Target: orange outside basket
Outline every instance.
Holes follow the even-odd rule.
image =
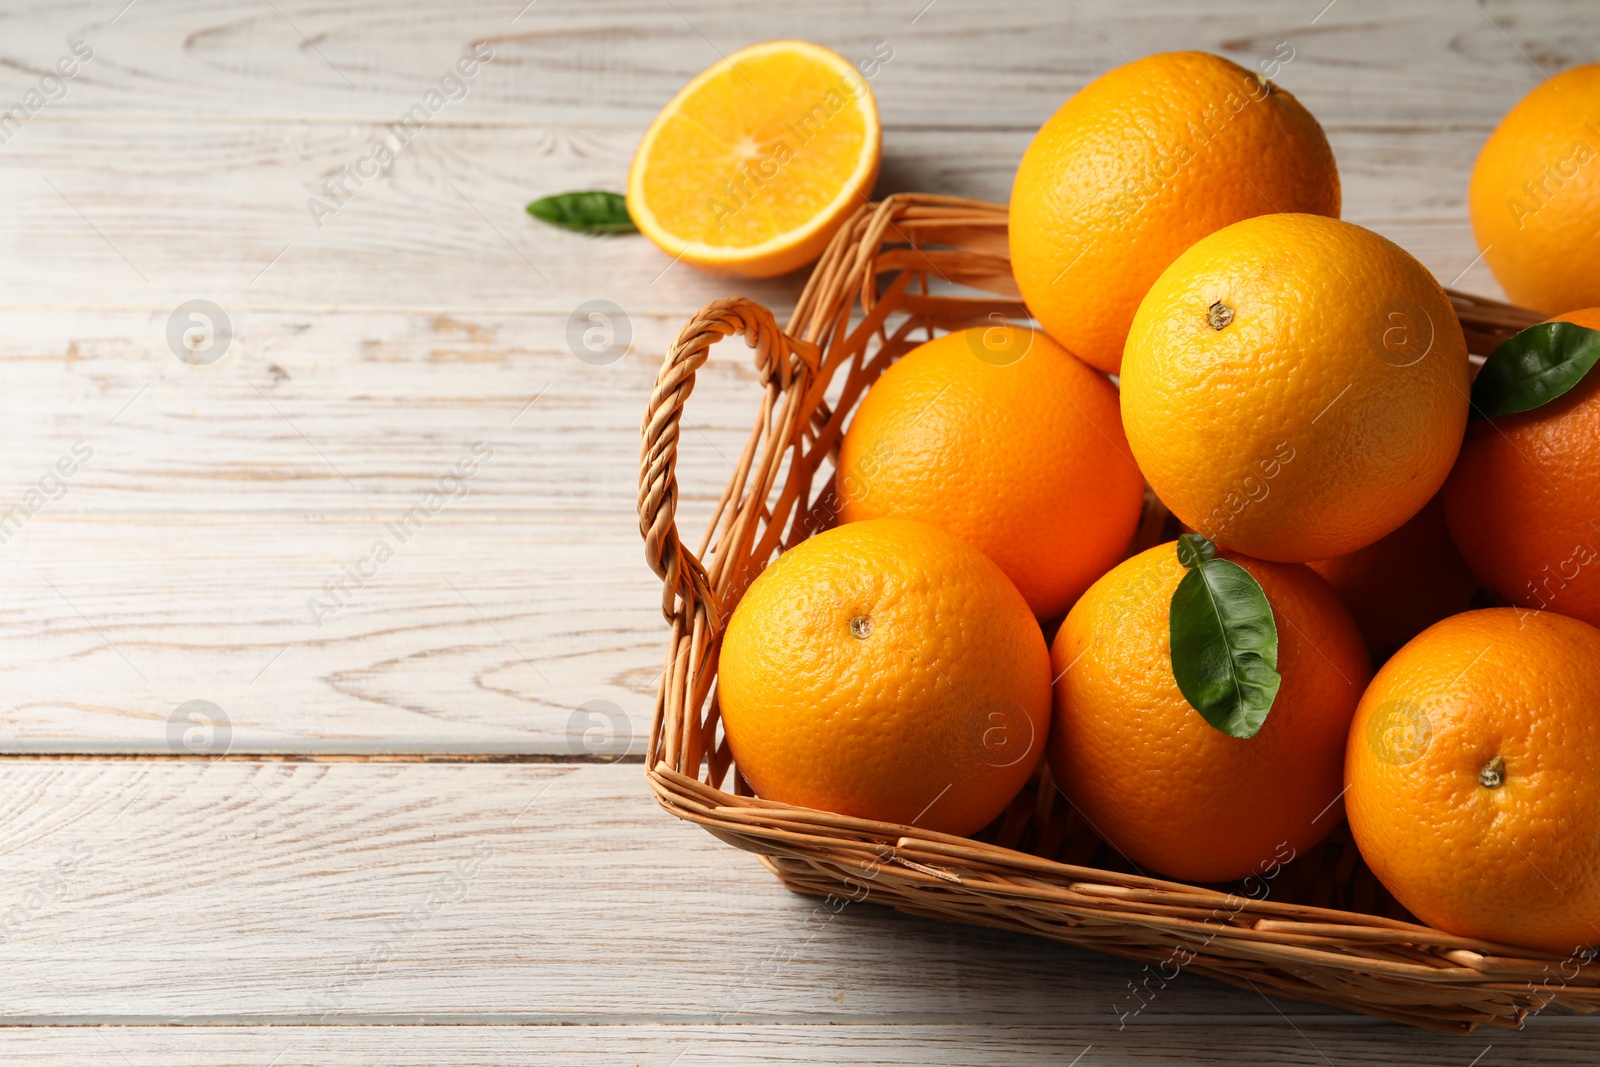
[[[847,418],[870,384],[893,360],[931,335],[1003,318],[1028,319],[1009,269],[1005,205],[925,194],[901,194],[864,207],[842,228],[815,268],[785,330],[766,309],[742,297],[714,301],[693,318],[667,354],[644,419],[638,509],[649,562],[665,582],[662,605],[671,632],[647,756],[647,776],[664,808],[760,858],[791,890],[887,904],[907,913],[1030,933],[1144,962],[1155,984],[1190,970],[1233,985],[1460,1034],[1483,1024],[1514,1027],[1552,1002],[1586,1012],[1600,1008],[1600,971],[1578,960],[1451,935],[1414,922],[1375,881],[1342,825],[1328,841],[1267,876],[1230,886],[1199,886],[1141,876],[1088,831],[1042,769],[1006,812],[972,840],[757,799],[739,775],[720,725],[715,686],[720,631],[748,584],[780,551],[835,523],[832,466]],[[682,409],[714,342],[738,333],[752,350],[764,389],[753,430],[697,552],[684,547],[677,528],[675,467]],[[1498,302],[1451,293],[1471,350],[1479,354],[1543,316]],[[1165,512],[1151,499],[1135,547],[1159,543],[1169,528]]]

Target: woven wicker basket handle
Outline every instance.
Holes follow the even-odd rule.
[[[675,474],[682,408],[693,389],[695,373],[707,359],[711,345],[731,334],[741,335],[753,351],[755,364],[769,392],[787,390],[796,377],[818,369],[819,351],[816,345],[791,338],[778,327],[770,310],[744,297],[719,299],[703,307],[685,327],[667,354],[647,407],[642,426],[638,512],[648,560],[653,571],[664,580],[662,610],[669,621],[674,617],[676,597],[683,596],[686,607],[696,601],[708,608],[714,627],[720,620],[719,600],[701,561],[683,545],[676,523],[677,486]],[[753,458],[746,454],[741,467]]]

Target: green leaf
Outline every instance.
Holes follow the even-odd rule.
[[[571,192],[543,197],[528,204],[526,209],[530,215],[550,224],[577,231],[598,234],[633,233],[638,231],[627,210],[625,198],[613,192],[592,190]]]
[[[1549,322],[1524,329],[1499,345],[1487,360],[1473,384],[1471,395],[1474,417],[1489,418],[1533,410],[1561,396],[1577,385],[1600,359],[1600,331],[1565,322]]]
[[[1183,534],[1178,538],[1177,553],[1180,563],[1186,568],[1192,569],[1198,564],[1215,557],[1216,547],[1210,540],[1199,534]]]
[[[1260,730],[1279,690],[1282,676],[1277,672],[1278,636],[1272,610],[1263,590],[1249,572],[1233,562],[1214,557],[1215,548],[1207,539],[1196,537],[1187,544],[1180,539],[1178,553],[1187,570],[1171,598],[1169,618],[1171,667],[1183,697],[1214,727],[1235,738],[1251,738]]]

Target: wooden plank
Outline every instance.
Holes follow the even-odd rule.
[[[84,1019],[403,1021],[415,1016],[560,1021],[600,1020],[706,1022],[726,1016],[874,1020],[881,1013],[933,1021],[1111,1019],[1112,992],[1139,972],[1136,965],[1012,936],[904,917],[854,905],[838,914],[785,890],[750,857],[659,811],[637,765],[146,762],[97,760],[0,760],[0,836],[8,869],[0,914],[7,936],[0,949],[8,986],[0,1022]],[[1173,984],[1144,1014],[1257,1011],[1259,999],[1199,980]]]
[[[611,702],[623,745],[645,734],[664,640],[658,582],[645,565],[635,511],[638,421],[673,321],[663,314],[634,316],[634,347],[612,365],[591,366],[564,349],[565,317],[262,313],[239,316],[236,348],[214,366],[188,366],[140,332],[163,324],[144,312],[11,313],[12,331],[0,330],[0,444],[11,462],[0,480],[0,668],[7,680],[2,751],[167,751],[167,718],[185,700],[209,699],[232,719],[234,751],[572,751],[576,709],[592,699]],[[706,366],[690,417],[681,472],[686,529],[702,527],[748,429],[756,387],[747,349],[735,343]]]
[[[250,514],[400,516],[442,485],[450,501],[434,517],[472,512],[553,520],[599,514],[615,519],[634,512],[640,421],[663,354],[691,313],[638,308],[626,318],[633,342],[585,363],[583,342],[568,346],[568,313],[468,315],[422,312],[234,310],[230,315],[235,340],[227,355],[205,367],[184,363],[166,345],[167,310],[0,311],[0,444],[9,460],[0,478],[0,515],[81,442],[77,467],[33,518],[76,514]],[[719,492],[730,466],[716,451],[738,446],[755,417],[761,391],[748,348],[736,341],[718,348],[702,371],[688,415],[692,440],[684,449],[686,492],[692,497]]]
[[[131,1062],[311,1062],[344,1036],[383,1063],[427,1049],[448,1062],[506,1062],[493,1057],[574,1055],[661,1063],[763,1056],[902,1063],[925,1044],[937,1062],[1020,1062],[1026,1052],[1071,1056],[1095,1044],[1093,1062],[1157,1062],[1215,1047],[1237,1048],[1240,1062],[1390,1062],[1463,1063],[1492,1041],[1546,1061],[1592,1047],[1597,1021],[1550,1014],[1522,1033],[1462,1041],[1230,989],[1190,975],[1173,981],[1133,1013],[1137,965],[1028,938],[907,917],[868,905],[832,910],[784,890],[750,858],[656,808],[636,766],[0,760],[0,835],[8,871],[0,898],[0,963],[8,977],[0,1049],[27,1053],[47,1043],[15,1027],[114,1024],[120,1029],[59,1033],[57,1049],[111,1048]],[[429,1022],[477,1024],[470,1032],[384,1025]],[[370,1025],[308,1033],[299,1023]]]
[[[1254,68],[1287,39],[1296,51],[1282,78],[1336,123],[1478,122],[1491,109],[1503,109],[1547,71],[1597,57],[1596,44],[1571,35],[1588,10],[1582,0],[1524,4],[1487,0],[1480,5],[1420,0],[1401,6],[1376,0],[1343,0],[1330,8],[1220,0],[1201,8],[1087,0],[1071,5],[1029,0],[997,9],[949,3],[895,5],[866,10],[846,0],[797,5],[770,0],[733,6],[713,0],[595,5],[525,5],[514,0],[429,6],[400,16],[376,0],[281,3],[261,8],[225,0],[138,5],[111,21],[120,7],[77,0],[11,12],[1,53],[9,87],[27,89],[65,50],[68,35],[86,37],[96,54],[47,113],[251,118],[310,117],[391,121],[420,101],[476,42],[491,45],[495,58],[468,82],[465,97],[440,106],[432,121],[527,123],[571,126],[624,116],[641,124],[693,74],[743,44],[786,35],[816,40],[858,60],[884,40],[895,52],[873,80],[891,124],[1035,128],[1072,89],[1126,57],[1186,47],[1218,51]]]
[[[384,133],[380,125],[301,122],[246,125],[178,119],[120,122],[108,117],[91,121],[39,122],[3,146],[0,190],[14,202],[0,232],[7,254],[0,268],[6,308],[132,306],[162,313],[139,340],[164,344],[165,315],[186,299],[208,298],[237,319],[259,310],[403,308],[454,315],[471,310],[568,312],[594,296],[617,300],[635,314],[670,309],[680,315],[728,292],[730,283],[678,265],[639,235],[601,239],[561,231],[530,219],[523,206],[536,196],[577,187],[621,188],[638,131],[614,125],[580,132],[524,127],[441,126],[418,133],[382,174],[346,189],[337,202],[323,188]],[[1002,195],[1021,145],[1008,133],[1007,145],[968,187]],[[918,131],[904,149],[908,180],[922,181],[936,154],[936,135]],[[792,280],[741,285],[740,291],[769,302],[791,299]],[[312,215],[311,200],[339,210]]]
[[[1251,1067],[1408,1064],[1418,1067],[1463,1067],[1482,1052],[1478,1067],[1509,1063],[1592,1064],[1592,1026],[1551,1025],[1579,1020],[1535,1019],[1528,1032],[1461,1038],[1398,1032],[1398,1028],[1322,1019],[1284,1020],[1272,1015],[1241,1021],[1193,1019],[1114,1032],[1093,1024],[1003,1023],[980,1025],[864,1022],[851,1024],[726,1024],[718,1026],[647,1023],[613,1025],[221,1027],[100,1027],[0,1029],[0,1053],[38,1067],[78,1067],[88,1061],[134,1067],[203,1063],[217,1067],[321,1067],[332,1062],[384,1067],[419,1064],[482,1067],[520,1067],[527,1064],[634,1064],[649,1067],[690,1067],[836,1063],[904,1067],[959,1065],[966,1067],[1033,1067],[1041,1063],[1095,1067],[1117,1064],[1171,1065],[1220,1062]]]
[[[572,522],[446,512],[402,543],[376,518],[279,515],[92,515],[34,519],[18,542],[0,548],[7,591],[0,617],[0,675],[6,679],[2,752],[173,752],[199,740],[187,732],[187,702],[205,700],[226,730],[208,745],[234,752],[643,753],[664,642],[658,588],[644,563],[636,532],[621,517],[610,527],[593,514]],[[340,601],[324,593],[323,584],[368,559],[376,541],[394,544],[395,555]],[[337,609],[311,614],[310,601]]]
[[[258,312],[410,308],[463,319],[535,310],[565,316],[585,300],[607,298],[636,316],[668,313],[679,319],[714,298],[740,292],[782,310],[793,304],[802,277],[757,282],[715,278],[676,264],[639,235],[599,239],[558,230],[531,220],[522,208],[532,197],[577,187],[621,188],[640,127],[614,122],[572,129],[438,125],[417,135],[383,175],[353,187],[337,214],[313,216],[307,202],[330,203],[321,187],[382,133],[378,125],[290,122],[255,124],[153,118],[137,121],[39,121],[0,149],[0,191],[11,206],[0,226],[0,310],[116,306],[149,311],[136,336],[140,345],[165,347],[167,316],[182,302],[202,297],[222,307],[242,332]],[[1465,209],[1466,176],[1497,112],[1485,109],[1475,123],[1329,128],[1344,183],[1346,218],[1378,230],[1411,250],[1444,280],[1491,295],[1499,292],[1477,257]],[[912,188],[1004,201],[1033,129],[947,130],[914,128],[887,132],[878,196]]]

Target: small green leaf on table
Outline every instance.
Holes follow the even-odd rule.
[[[1472,386],[1471,397],[1474,418],[1492,418],[1536,409],[1568,392],[1580,382],[1600,360],[1600,331],[1566,322],[1548,322],[1526,328],[1500,344],[1488,358]]]
[[[1250,739],[1260,730],[1279,690],[1282,676],[1277,672],[1278,635],[1271,607],[1263,590],[1250,573],[1232,561],[1216,558],[1214,544],[1202,536],[1190,534],[1180,537],[1176,553],[1186,572],[1171,599],[1169,621],[1171,666],[1181,693],[1211,726],[1235,738]]]
[[[543,197],[528,204],[526,209],[530,215],[550,224],[574,231],[599,234],[634,233],[637,229],[628,212],[624,196],[612,192],[591,190],[571,192]]]

